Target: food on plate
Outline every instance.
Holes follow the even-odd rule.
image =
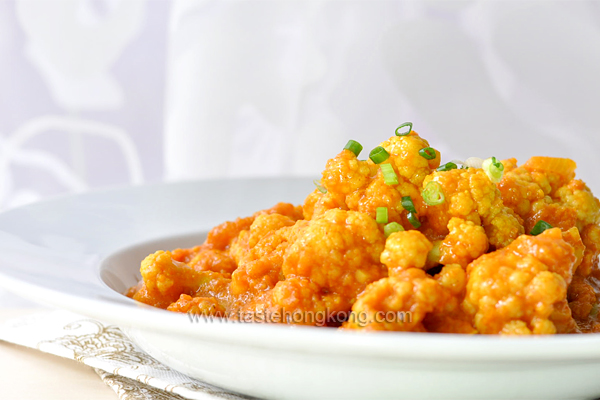
[[[515,159],[502,160],[473,158],[441,164],[441,155],[407,123],[398,128],[395,135],[372,150],[366,160],[358,159],[363,147],[353,140],[327,163],[320,179],[301,207],[285,203],[214,227],[203,244],[187,249],[161,250],[149,255],[141,263],[142,280],[126,294],[143,303],[175,312],[230,321],[265,322],[335,327],[351,330],[515,335],[600,332],[599,310],[600,282],[600,204],[585,183],[575,178],[576,163],[568,158],[533,157],[520,166]]]

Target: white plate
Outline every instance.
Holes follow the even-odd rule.
[[[348,399],[567,399],[600,398],[600,334],[515,338],[409,333],[366,333],[339,331],[334,329],[255,324],[190,322],[187,316],[143,306],[119,294],[139,278],[139,261],[155,249],[193,245],[203,239],[202,233],[224,220],[246,215],[281,201],[300,203],[313,187],[309,179],[263,179],[177,183],[138,187],[66,197],[13,210],[0,215],[0,285],[25,297],[64,308],[119,325],[144,349],[160,361],[189,375],[225,388],[254,396],[277,399],[343,398]]]

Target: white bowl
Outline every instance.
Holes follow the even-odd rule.
[[[172,313],[139,304],[120,294],[139,279],[139,264],[145,255],[156,250],[190,246],[203,240],[203,233],[222,221],[249,214],[283,200],[300,204],[313,187],[310,179],[278,179],[209,181],[153,185],[65,197],[12,210],[0,215],[0,285],[30,299],[64,308],[118,325],[140,346],[158,360],[186,374],[215,385],[249,395],[273,399],[313,399],[330,398],[363,399],[585,399],[600,397],[600,335],[561,335],[550,337],[519,337],[471,336],[413,333],[361,333],[322,328],[224,322],[190,322],[187,315]]]

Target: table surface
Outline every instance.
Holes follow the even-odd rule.
[[[101,380],[92,368],[75,361],[44,353],[40,351],[0,341],[0,379],[2,383],[2,399],[68,400],[75,399],[79,400],[83,398],[91,400],[114,400],[119,398],[115,392]],[[0,324],[10,319],[47,310],[42,308],[0,308]]]

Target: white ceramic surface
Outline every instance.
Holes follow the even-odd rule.
[[[588,399],[600,397],[600,335],[575,335],[548,337],[509,338],[409,333],[387,333],[367,334],[330,329],[216,322],[190,322],[186,315],[171,313],[138,304],[118,293],[139,279],[139,261],[148,253],[157,249],[191,245],[203,239],[202,233],[218,223],[268,207],[281,200],[300,203],[313,186],[310,179],[266,179],[193,182],[137,187],[66,197],[24,207],[0,214],[0,285],[20,295],[119,325],[143,348],[162,362],[192,376],[228,389],[255,396],[274,399],[313,399],[330,398],[363,399]]]

